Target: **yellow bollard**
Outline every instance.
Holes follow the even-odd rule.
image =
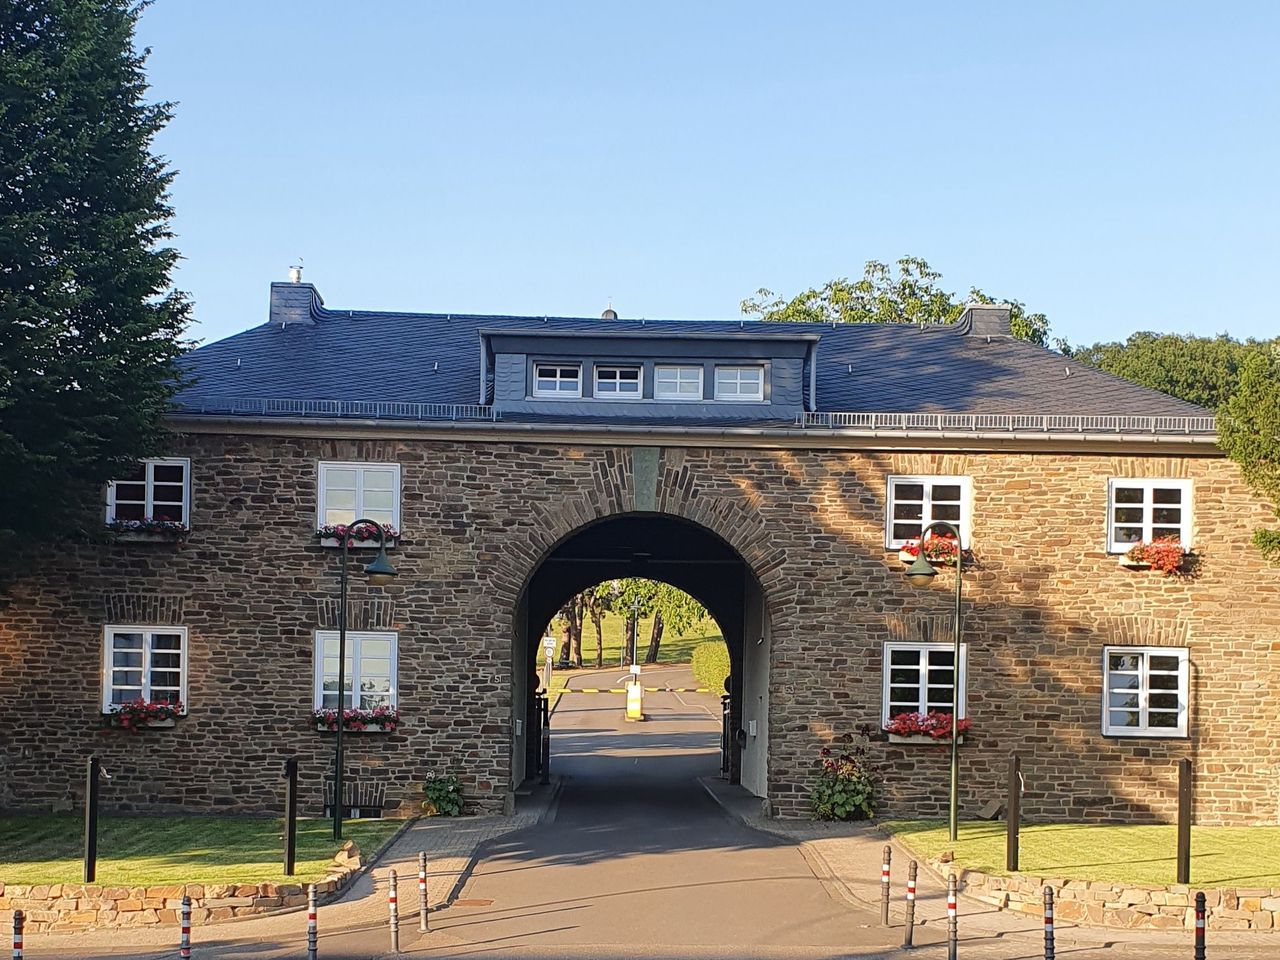
[[[645,719],[643,712],[643,690],[639,665],[632,665],[631,674],[627,687],[625,720],[630,721],[641,721]]]

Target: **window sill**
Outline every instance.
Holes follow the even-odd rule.
[[[375,539],[358,539],[351,542],[349,549],[375,549],[379,548],[379,542]],[[330,538],[320,538],[319,543],[321,547],[335,549],[340,548],[342,544],[339,538],[334,537]],[[395,548],[398,542],[398,538],[387,538],[385,544],[388,550]]]
[[[1177,731],[1163,732],[1158,732],[1150,730],[1122,732],[1110,732],[1104,731],[1102,735],[1105,739],[1118,741],[1145,740],[1189,740],[1189,734]]]
[[[182,542],[187,534],[178,535],[163,533],[123,532],[111,532],[110,536],[115,542],[158,543],[170,543],[177,544]]]
[[[167,720],[156,720],[140,724],[136,727],[124,727],[117,723],[109,724],[107,729],[120,730],[131,730],[143,728],[166,729],[174,728],[176,725],[176,719],[169,719]],[[109,713],[104,713],[103,717],[109,717],[113,715]]]
[[[1150,562],[1129,560],[1125,556],[1121,555],[1117,561],[1118,565],[1123,568],[1135,570],[1148,570],[1152,568]]]
[[[926,735],[914,736],[905,736],[894,734],[888,734],[888,742],[899,744],[923,746],[950,746],[951,738],[933,738]],[[962,733],[957,742],[962,745],[965,741],[965,737]]]
[[[364,735],[362,734],[385,735],[396,733],[396,728],[389,728],[381,726],[371,726],[373,725],[359,728],[348,727],[344,727],[343,733],[348,735],[353,734]],[[326,725],[317,723],[314,728],[319,732],[329,734],[336,734],[337,730]]]

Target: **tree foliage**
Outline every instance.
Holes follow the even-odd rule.
[[[189,309],[187,298],[171,288],[170,272],[179,255],[165,243],[171,238],[168,192],[173,174],[152,150],[153,139],[171,116],[171,105],[146,103],[145,54],[134,51],[133,34],[140,9],[122,0],[15,0],[0,11],[0,307],[0,456],[5,478],[0,487],[0,538],[37,537],[42,541],[101,528],[101,486],[141,457],[161,452],[165,435],[163,419],[175,390],[176,366]]]
[[[1011,309],[1011,323],[1014,336],[1043,345],[1048,341],[1049,324],[1044,314],[1028,312],[1024,304],[1017,301],[998,301],[976,288],[971,288],[967,297],[961,299],[941,287],[942,276],[921,258],[907,256],[898,260],[894,266],[874,260],[866,262],[862,279],[837,278],[829,281],[820,288],[811,288],[789,299],[762,288],[755,295],[742,301],[741,312],[772,322],[879,323],[953,323],[960,318],[967,303],[1009,302]]]
[[[627,638],[631,638],[638,627],[638,619],[653,618],[653,623],[649,643],[643,658],[646,663],[656,663],[663,634],[669,628],[681,635],[709,615],[704,607],[690,595],[669,584],[644,578],[622,578],[604,582],[569,599],[557,614],[556,622],[564,632],[560,650],[560,660],[582,665],[581,638],[587,620],[593,622],[596,634],[596,667],[603,666],[603,620],[609,614],[625,617],[627,624]],[[635,649],[639,652],[639,640],[637,636]]]
[[[1266,353],[1258,351],[1248,356],[1243,363],[1237,387],[1222,409],[1219,428],[1221,446],[1240,467],[1244,478],[1253,490],[1269,500],[1276,516],[1280,521],[1280,349]],[[1280,564],[1280,529],[1256,529],[1253,538],[1255,546],[1272,562]]]

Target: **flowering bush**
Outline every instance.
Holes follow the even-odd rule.
[[[127,729],[135,731],[156,722],[174,720],[182,715],[183,707],[182,702],[172,703],[162,701],[150,702],[141,698],[114,706],[103,718],[104,725],[111,728]]]
[[[362,524],[351,526],[344,524],[320,526],[316,531],[316,537],[324,539],[337,539],[348,538],[348,546],[352,545],[357,541],[376,540],[376,534],[373,530],[374,524]],[[389,524],[383,524],[382,528],[385,538],[389,541],[398,538],[399,532],[395,527]]]
[[[924,548],[925,558],[931,563],[947,566],[955,565],[957,554],[962,555],[966,560],[972,557],[971,551],[967,550],[961,551],[954,536],[947,534],[931,536],[924,540]],[[921,548],[921,542],[917,540],[908,542],[901,548],[900,553],[915,558],[919,556]]]
[[[870,818],[874,811],[874,792],[878,778],[868,762],[865,747],[857,746],[838,754],[827,748],[821,748],[819,760],[820,766],[817,781],[810,792],[810,804],[816,820],[857,820]]]
[[[1126,560],[1133,563],[1147,563],[1153,569],[1161,571],[1166,576],[1171,576],[1180,570],[1187,556],[1178,537],[1159,537],[1149,542],[1140,542],[1131,547],[1125,555]]]
[[[900,736],[926,736],[936,740],[950,740],[952,731],[952,713],[943,711],[930,711],[926,713],[902,713],[891,718],[884,728],[887,733]],[[956,724],[957,732],[962,735],[971,728],[970,718],[960,718]]]
[[[441,776],[431,773],[423,784],[423,791],[426,798],[422,804],[423,813],[428,816],[442,815],[447,816],[456,816],[461,814],[463,806],[460,782],[456,776]]]
[[[140,520],[112,520],[107,525],[107,529],[115,533],[121,533],[144,534],[168,537],[174,539],[181,539],[187,536],[189,529],[184,523],[163,519],[156,519],[148,517]]]
[[[379,706],[372,709],[347,709],[343,711],[343,729],[349,731],[361,731],[371,727],[378,727],[388,732],[394,732],[400,720],[398,710],[392,706]],[[330,731],[336,731],[338,726],[338,710],[334,708],[313,710],[313,719],[317,726],[323,727]]]

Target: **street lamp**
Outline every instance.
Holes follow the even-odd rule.
[[[925,537],[936,528],[953,537],[956,547],[956,576],[955,605],[953,623],[953,679],[949,814],[949,830],[951,842],[956,843],[958,836],[958,723],[960,700],[962,620],[961,600],[962,594],[962,570],[963,552],[959,528],[949,522],[935,521],[922,528],[919,542],[920,548],[915,561],[906,569],[905,574],[912,585],[921,587],[929,585],[938,572],[928,561],[925,554]]]
[[[376,531],[379,547],[377,556],[363,568],[370,586],[386,586],[396,577],[397,571],[390,563],[386,553],[386,534],[382,524],[368,519],[359,519],[348,525],[340,539],[340,591],[338,621],[338,662],[337,695],[338,718],[335,743],[335,766],[333,804],[333,840],[342,840],[343,752],[343,736],[345,724],[345,668],[349,550],[351,542],[357,531],[370,528]],[[352,706],[356,703],[353,684]]]

